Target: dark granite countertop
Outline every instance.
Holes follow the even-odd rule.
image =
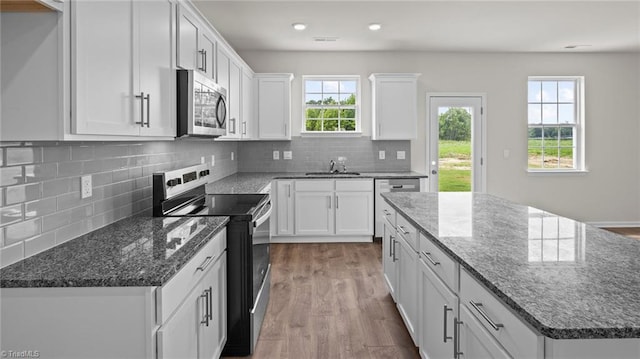
[[[228,221],[228,217],[173,218],[131,217],[114,223],[74,239],[4,268],[0,269],[0,288],[52,287],[97,287],[130,286],[162,286],[176,273],[217,233],[223,229]],[[180,244],[175,242],[169,243],[171,239],[181,235],[181,231],[190,231],[194,223],[198,224],[195,235]]]
[[[249,172],[237,173],[226,177],[208,184],[206,189],[207,193],[257,193],[274,179],[307,179],[330,178],[378,178],[382,179],[391,178],[426,178],[426,175],[418,172],[408,171],[410,172],[360,172],[360,175],[342,175],[322,174],[308,175],[304,172]]]
[[[625,237],[554,214],[485,194],[471,193],[383,193],[388,202],[456,260],[518,315],[545,336],[556,339],[599,338],[640,338],[640,241]]]

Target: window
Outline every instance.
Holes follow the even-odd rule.
[[[533,171],[584,171],[583,144],[583,113],[582,109],[583,89],[583,77],[529,77],[528,84],[528,170]]]
[[[355,76],[304,76],[304,99],[303,132],[312,133],[360,133],[359,94],[359,77]]]

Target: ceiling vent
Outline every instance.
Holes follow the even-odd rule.
[[[338,39],[338,37],[315,37],[312,39],[316,42],[336,42]]]

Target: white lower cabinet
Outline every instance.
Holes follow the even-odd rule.
[[[210,359],[219,357],[226,342],[226,229],[217,234],[162,287],[83,287],[1,288],[0,297],[2,302],[0,318],[2,350],[18,352],[26,350],[37,350],[42,357],[53,358],[203,358]]]
[[[397,304],[400,314],[414,343],[417,344],[418,326],[418,254],[409,244],[404,237],[398,234],[397,255],[398,285]]]
[[[373,179],[310,179],[308,180],[278,180],[277,185],[276,236],[272,238],[272,242],[336,242],[371,241],[373,233]],[[291,231],[291,223],[293,223],[293,231]]]
[[[298,235],[330,235],[334,233],[334,203],[333,192],[317,192],[295,191],[295,233]]]
[[[187,297],[184,302],[176,312],[158,331],[157,339],[159,359],[178,358],[187,358],[210,359],[220,357],[226,340],[226,293],[224,284],[226,280],[226,254],[222,255],[208,271],[200,283]]]
[[[397,283],[397,274],[396,253],[395,253],[397,241],[396,240],[396,233],[395,224],[393,224],[387,219],[384,220],[383,226],[382,253],[383,277],[388,289],[394,301],[397,301],[396,293]],[[395,222],[395,211],[393,214],[393,222]]]
[[[275,184],[275,216],[271,217],[273,222],[271,222],[276,224],[273,226],[275,235],[294,235],[294,194],[293,189],[294,181],[290,180],[277,180]]]
[[[418,342],[420,354],[422,358],[452,358],[454,354],[454,318],[458,318],[458,298],[438,277],[428,266],[423,260],[419,260],[420,273],[419,274],[419,310],[420,322],[419,338]]]

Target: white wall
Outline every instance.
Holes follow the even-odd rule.
[[[640,222],[640,149],[639,140],[640,56],[636,54],[588,54],[584,53],[558,54],[493,53],[359,52],[275,52],[250,51],[239,53],[256,72],[292,72],[295,76],[292,98],[293,136],[299,134],[301,126],[302,88],[301,75],[344,74],[356,74],[362,77],[362,127],[365,135],[371,135],[371,91],[368,75],[375,72],[417,72],[423,74],[419,79],[418,139],[412,142],[412,170],[426,172],[426,92],[481,92],[487,94],[487,192],[493,194],[580,220],[592,222]],[[526,82],[529,75],[585,75],[586,99],[586,162],[589,173],[582,175],[531,176],[526,173],[527,159]],[[510,158],[503,158],[503,149],[510,149]]]

